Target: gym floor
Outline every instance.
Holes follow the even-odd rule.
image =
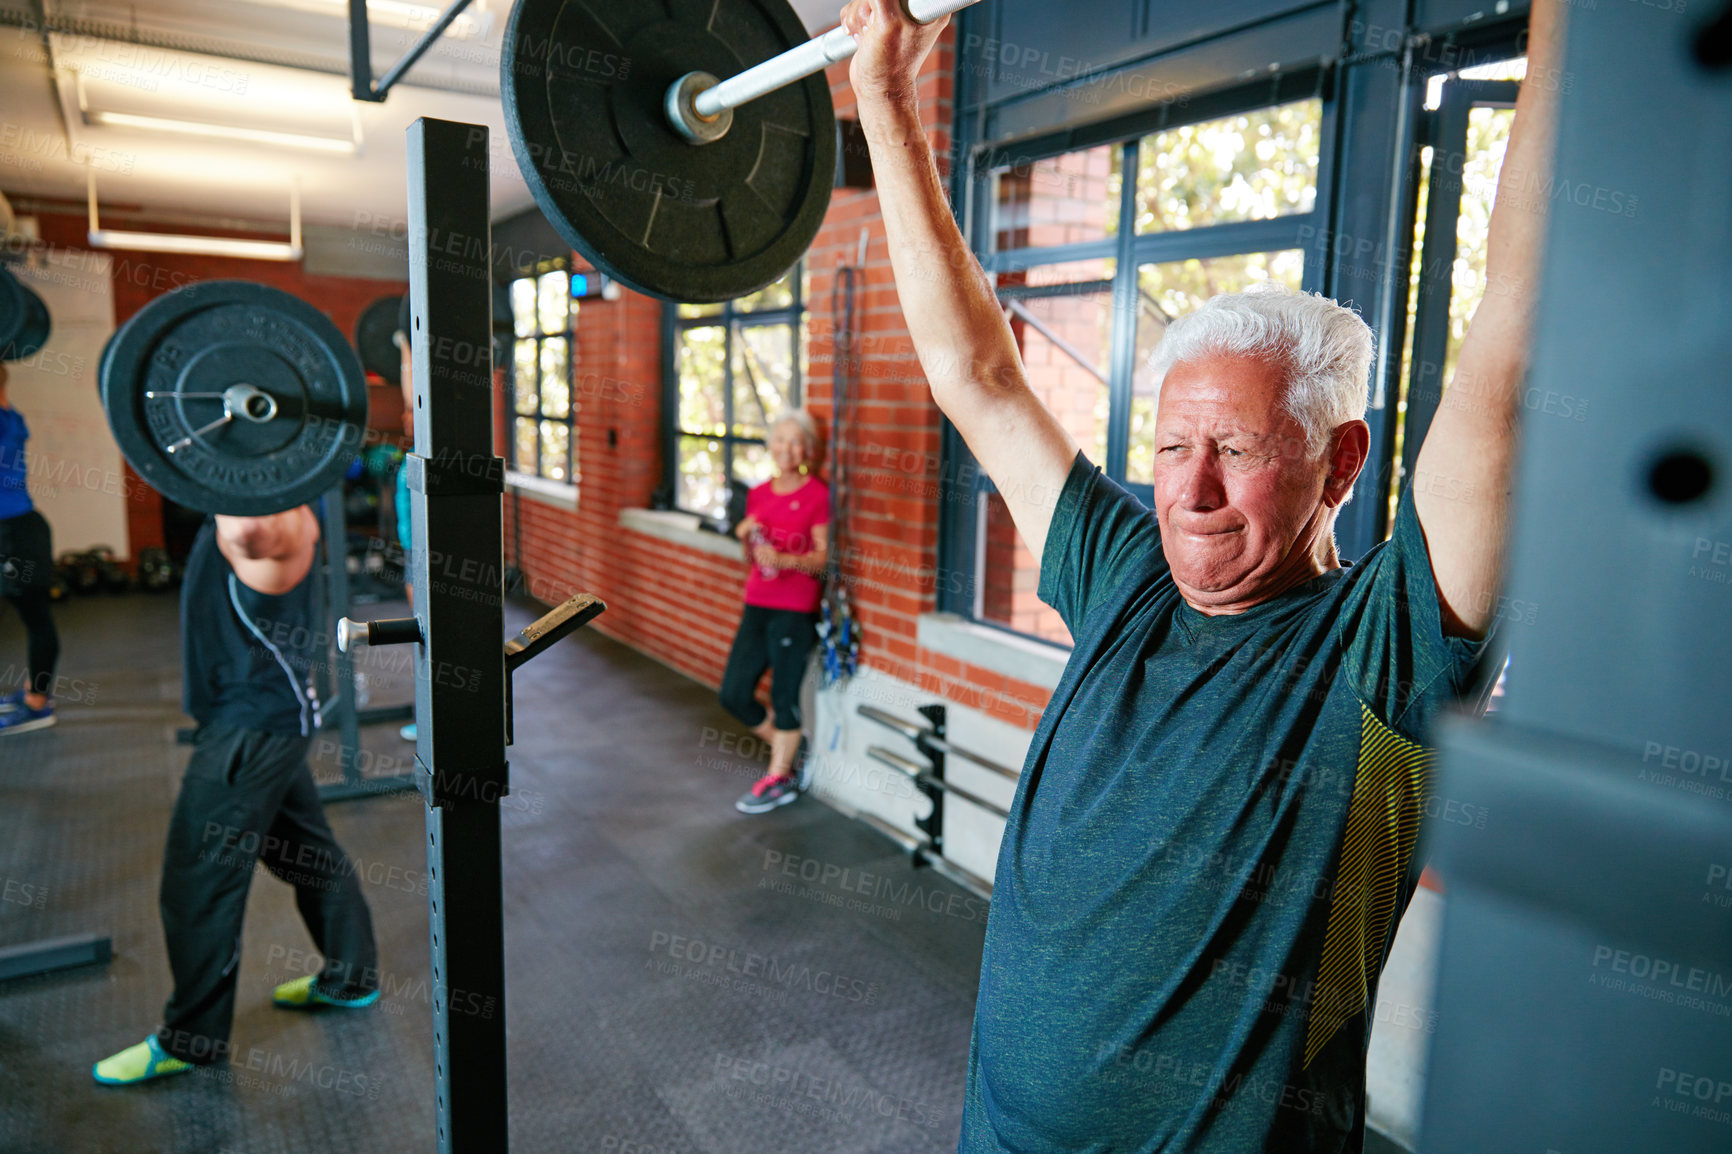
[[[583,630],[519,671],[512,795],[503,808],[513,1151],[908,1154],[955,1149],[984,922],[907,903],[847,909],[848,890],[781,872],[809,861],[966,896],[861,825],[810,799],[758,818],[731,809],[761,763],[717,751],[714,731],[737,731],[708,690],[603,636]],[[421,803],[412,791],[330,804],[330,824],[362,873],[378,936],[386,995],[372,1009],[304,1014],[271,1007],[272,986],[318,967],[288,887],[260,870],[250,895],[230,1064],[130,1089],[93,1085],[90,1063],[147,1036],[171,987],[156,904],[163,838],[188,749],[173,740],[180,725],[177,599],[137,594],[60,603],[63,687],[58,726],[0,741],[0,946],[94,930],[114,938],[111,964],[0,984],[0,1146],[7,1154],[417,1152],[433,1147],[433,1059]],[[406,769],[414,755],[390,724],[365,730],[369,773]],[[370,675],[372,705],[409,699],[408,676]],[[10,614],[0,624],[0,650],[23,658],[23,630]],[[507,606],[511,630],[532,619],[527,607]],[[371,616],[394,616],[402,605],[368,606]],[[321,779],[337,771],[327,756],[316,759]]]

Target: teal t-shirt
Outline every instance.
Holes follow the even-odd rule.
[[[1402,498],[1392,537],[1354,564],[1333,570],[1235,616],[1205,616],[1183,602],[1164,560],[1156,515],[1078,454],[1056,507],[1042,558],[1039,593],[1070,628],[1076,647],[1031,743],[1002,841],[982,965],[960,1151],[1028,1154],[1205,1151],[1229,1154],[1358,1150],[1363,1128],[1364,1064],[1378,973],[1418,873],[1411,854],[1426,804],[1430,752],[1421,743],[1436,712],[1480,689],[1486,644],[1445,637],[1425,544],[1409,494]]]

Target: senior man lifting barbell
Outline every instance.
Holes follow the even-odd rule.
[[[1027,386],[1010,326],[954,223],[918,114],[915,77],[943,24],[916,25],[893,0],[853,0],[842,21],[861,44],[850,72],[871,154],[901,304],[933,396],[997,486],[1040,568],[1039,591],[1077,638],[1074,652],[1033,739],[1001,844],[971,1047],[960,1151],[1357,1151],[1363,1139],[1368,1014],[1387,949],[1418,872],[1412,853],[1427,788],[1430,719],[1481,690],[1500,569],[1542,220],[1524,205],[1500,203],[1492,221],[1487,280],[1505,288],[1478,311],[1388,540],[1350,567],[1338,560],[1332,528],[1368,457],[1366,403],[1373,334],[1354,312],[1324,298],[1281,290],[1221,296],[1172,324],[1153,357],[1159,388],[1152,512],[1101,473]],[[1545,168],[1556,102],[1536,83],[1522,89],[1502,181],[1531,180]],[[1552,3],[1535,2],[1529,69],[1544,77],[1556,60],[1558,15]]]

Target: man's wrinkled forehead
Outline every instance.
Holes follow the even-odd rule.
[[[1275,443],[1292,434],[1289,424],[1297,423],[1278,406],[1271,406],[1247,397],[1163,397],[1157,410],[1156,435],[1160,437],[1255,440]]]
[[[1168,371],[1157,398],[1156,428],[1159,434],[1173,433],[1267,437],[1277,439],[1291,434],[1298,423],[1283,405],[1285,389],[1280,370],[1266,361],[1243,358],[1215,358],[1200,362],[1178,362]]]

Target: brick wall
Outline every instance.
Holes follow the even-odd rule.
[[[877,197],[873,191],[836,190],[822,228],[807,254],[809,335],[808,408],[827,427],[833,398],[834,337],[830,302],[839,264],[855,264],[862,229],[869,240],[856,303],[863,358],[857,374],[856,419],[846,434],[853,490],[846,572],[863,633],[862,662],[875,671],[1028,730],[1036,725],[1048,691],[923,649],[917,643],[917,617],[936,608],[939,514],[940,416],[918,367],[895,290]],[[745,563],[624,528],[620,510],[646,507],[661,478],[661,303],[628,292],[619,301],[584,301],[575,322],[580,496],[575,512],[526,494],[506,502],[506,554],[521,532],[521,565],[532,594],[548,603],[582,590],[600,595],[610,607],[594,626],[709,686],[718,687],[741,611]],[[923,116],[938,156],[949,156],[954,47],[948,33],[925,67],[919,87]],[[844,64],[828,72],[838,116],[851,116],[855,107]]]

